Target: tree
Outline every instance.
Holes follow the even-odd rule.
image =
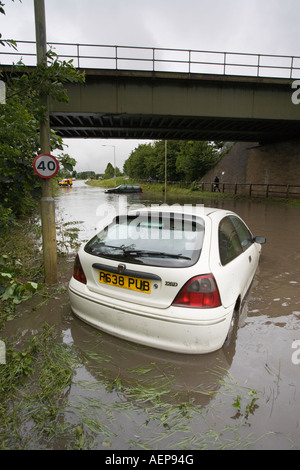
[[[110,163],[108,163],[106,168],[105,171],[104,175],[104,179],[108,179],[113,178],[114,174],[114,169],[112,164]]]
[[[156,167],[157,163],[155,159],[155,154],[153,148],[151,144],[141,144],[130,154],[129,158],[125,161],[123,169],[125,173],[129,176],[133,178],[137,178],[146,179],[151,174],[156,172]]]
[[[172,140],[167,142],[167,177],[168,181],[187,181],[191,182],[200,178],[210,169],[216,164],[220,157],[219,149],[220,145],[212,142],[184,141],[174,141]],[[143,144],[137,147],[130,155],[124,165],[124,171],[131,177],[135,178],[146,179],[150,176],[153,178],[158,177],[159,180],[164,180],[165,176],[165,141],[158,141],[153,144]]]
[[[180,152],[182,141],[167,140],[167,181],[179,181],[181,176],[177,173],[176,164],[178,153]],[[157,156],[157,161],[159,161],[159,165],[157,170],[157,174],[160,180],[165,180],[165,141],[158,141],[155,145],[156,152]]]
[[[186,142],[183,142],[177,156],[176,165],[177,174],[180,175],[180,179],[191,182],[201,178],[203,176],[218,162],[219,156],[214,144],[204,141],[190,141]]]
[[[15,49],[17,48],[16,43],[14,40],[2,40],[2,35],[0,32],[0,45],[5,46],[7,45],[14,48]],[[5,11],[4,8],[5,4],[1,1],[0,2],[0,14],[1,14],[5,15]],[[15,1],[13,0],[12,0],[13,2]]]

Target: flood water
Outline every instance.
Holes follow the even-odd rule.
[[[174,449],[178,450],[217,449],[300,449],[300,328],[300,301],[299,297],[300,269],[299,235],[300,231],[300,209],[263,200],[257,202],[226,200],[201,200],[191,199],[179,200],[177,195],[173,200],[168,198],[168,204],[188,204],[195,203],[234,210],[246,221],[254,235],[265,235],[268,241],[263,247],[259,268],[242,310],[238,328],[231,344],[214,353],[201,356],[189,356],[161,351],[129,343],[98,331],[74,317],[70,310],[62,320],[63,341],[85,354],[86,362],[78,366],[77,374],[69,394],[65,420],[74,423],[83,423],[91,440],[85,444],[92,449]],[[106,195],[103,189],[91,187],[76,181],[71,189],[61,188],[56,200],[57,217],[61,222],[78,221],[81,228],[80,236],[83,241],[94,235],[105,217],[134,205],[162,204],[164,199],[147,193],[129,196]],[[65,445],[61,442],[52,445],[57,448]]]

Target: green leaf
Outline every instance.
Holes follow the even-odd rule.
[[[42,284],[41,284],[34,282],[27,282],[26,286],[24,287],[28,290],[32,292],[36,292],[37,290],[41,290],[42,288]]]
[[[231,405],[236,408],[240,411],[241,409],[241,396],[238,395],[235,402]]]
[[[7,272],[0,272],[1,277],[6,278],[12,278],[12,274]]]

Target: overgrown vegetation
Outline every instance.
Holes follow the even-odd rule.
[[[198,180],[217,164],[222,155],[222,151],[226,151],[223,142],[180,141],[167,141],[167,181],[186,181],[190,182]],[[124,171],[129,177],[139,179],[147,180],[149,177],[153,179],[164,180],[165,176],[165,141],[158,141],[153,144],[149,144],[139,145],[131,154],[124,164]]]
[[[25,449],[32,446],[31,441],[32,436],[42,435],[47,441],[54,435],[60,435],[64,430],[64,424],[59,422],[58,417],[59,412],[63,409],[66,403],[68,389],[71,385],[78,359],[73,349],[67,345],[57,342],[57,334],[54,327],[45,324],[41,333],[33,337],[24,349],[17,351],[14,346],[8,346],[6,353],[6,364],[1,366],[0,383],[0,449]]]
[[[0,329],[4,326],[5,322],[9,319],[13,318],[16,306],[22,301],[26,299],[40,289],[43,281],[43,266],[42,255],[37,242],[40,236],[40,226],[33,218],[27,221],[17,222],[6,231],[2,230],[0,240]]]

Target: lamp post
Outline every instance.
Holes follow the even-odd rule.
[[[116,179],[116,159],[115,150],[115,146],[113,145],[108,145],[102,144],[103,147],[113,147],[114,151],[114,179]]]
[[[164,194],[165,204],[167,200],[167,140],[165,140],[165,181]]]

